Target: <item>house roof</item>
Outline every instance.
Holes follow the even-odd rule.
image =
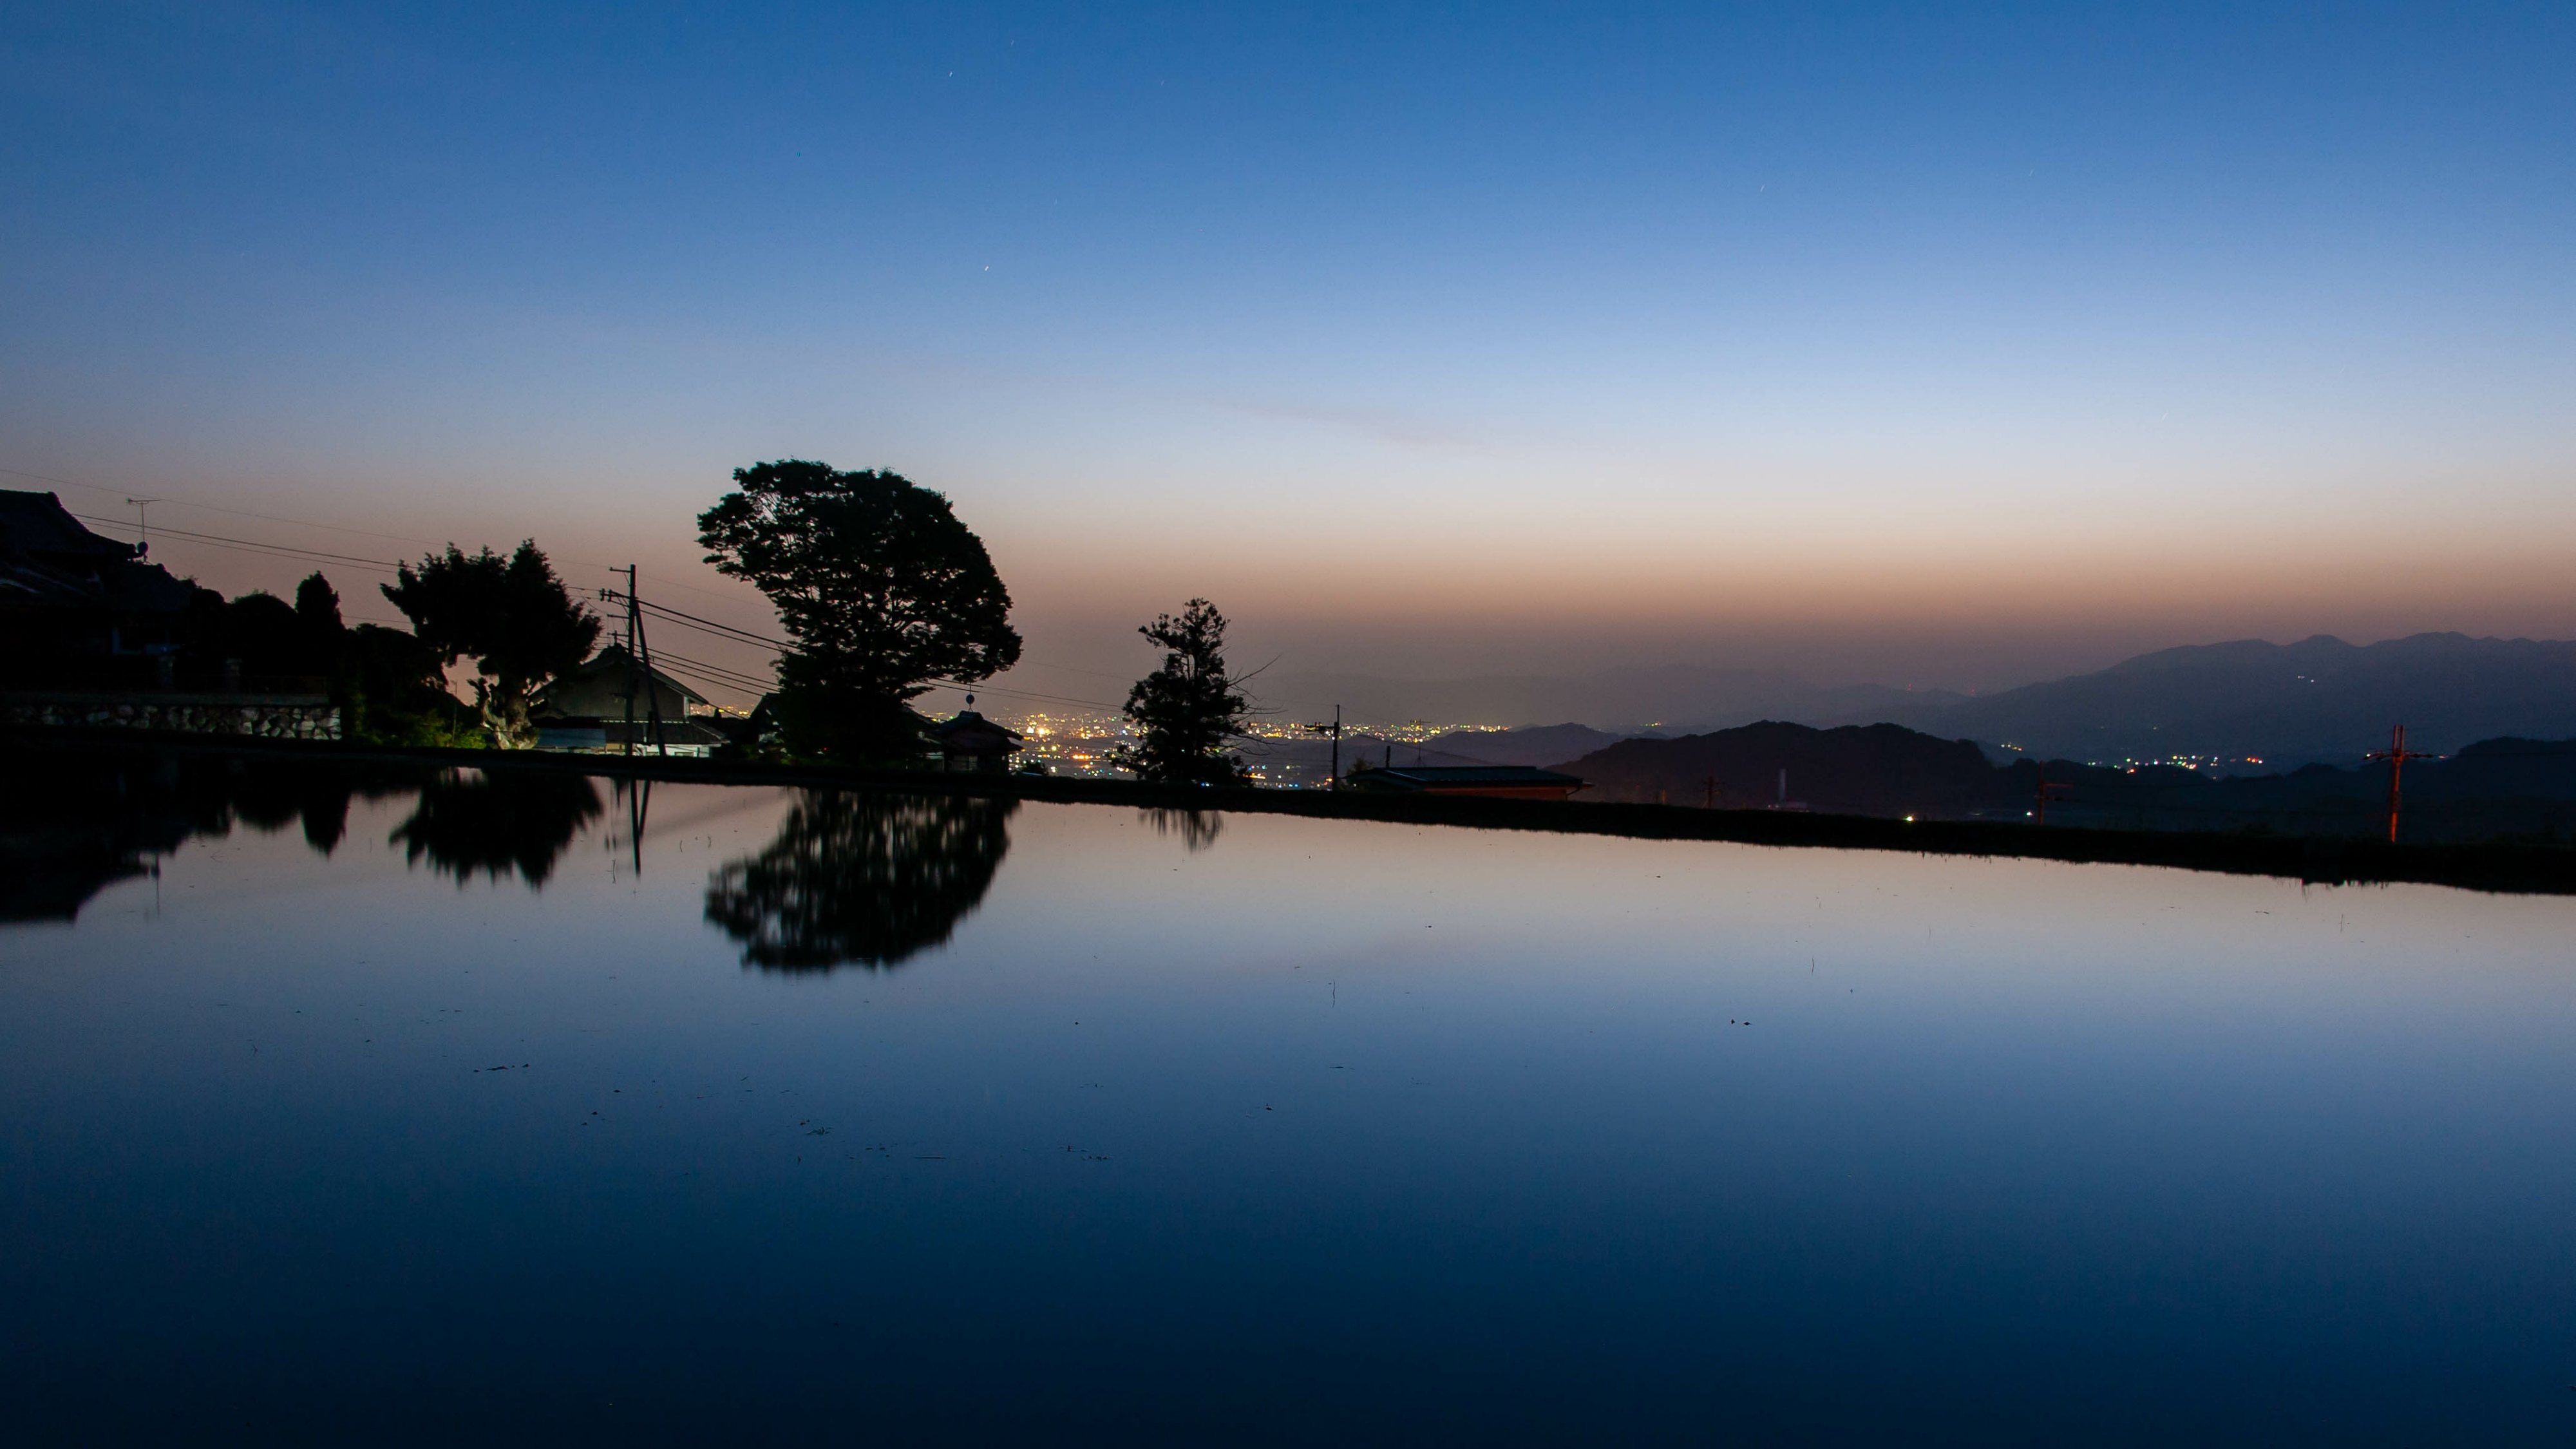
[[[543,686],[530,699],[537,713],[573,718],[623,716],[626,692],[638,669],[635,659],[622,645],[610,644],[590,660]],[[683,714],[685,704],[705,705],[709,702],[694,690],[657,670],[649,671],[654,687],[649,698],[644,690],[636,690],[635,710],[639,718],[652,711],[657,701],[666,714]]]
[[[1008,749],[1011,743],[1024,738],[1021,734],[989,720],[972,710],[961,710],[955,717],[929,725],[928,732],[944,750],[955,752]]]
[[[63,508],[55,494],[0,490],[0,596],[13,601],[65,607],[105,608],[132,613],[174,614],[185,609],[196,591],[192,584],[174,577],[162,566],[141,562],[142,547],[93,534]]]
[[[103,562],[132,560],[141,556],[143,546],[111,540],[91,532],[62,507],[56,494],[0,489],[0,551],[85,558]]]

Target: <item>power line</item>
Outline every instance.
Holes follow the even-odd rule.
[[[967,683],[942,678],[928,681],[933,687],[1016,696],[1061,703],[1081,705],[1116,713],[1124,707],[1099,701],[1048,694],[979,682]]]
[[[303,562],[317,561],[395,573],[403,564],[287,545],[166,528],[163,535],[202,545]],[[786,641],[638,598],[637,606],[730,642],[754,644],[777,652],[795,647]],[[1116,712],[1123,707],[1108,702],[978,682],[969,683],[944,678],[927,681],[933,688],[951,688]],[[409,542],[425,540],[195,503],[173,498],[162,501],[239,516]],[[766,691],[775,685],[744,672],[696,661],[684,661],[736,688]],[[0,473],[99,491],[116,491],[23,470],[0,468]],[[1102,672],[1024,660],[1027,666],[1114,678]],[[123,520],[73,512],[72,517],[122,528]],[[691,588],[675,581],[657,580],[657,586]],[[705,589],[690,589],[714,597],[731,598]]]
[[[657,654],[657,664],[661,661],[675,661],[723,683],[764,693],[776,688],[774,682],[739,671],[663,651]]]
[[[399,567],[392,562],[354,557],[293,546],[246,540],[174,529],[165,525],[163,535],[215,546],[262,552],[283,556],[293,556],[393,572]],[[72,517],[85,521],[121,526],[121,520],[68,511]]]
[[[643,607],[682,623],[778,649],[794,647],[787,642],[689,614],[649,601],[641,601]]]
[[[431,540],[380,532],[200,503],[176,496],[165,495],[158,500],[166,504],[268,521],[435,547]],[[103,493],[121,494],[123,490],[14,469],[0,468],[0,474],[37,480]]]
[[[771,689],[765,686],[756,686],[735,680],[718,678],[689,667],[673,665],[665,655],[656,662],[657,671],[680,679],[694,681],[709,688],[746,694],[756,699],[771,693]]]
[[[654,659],[654,668],[718,688],[733,688],[756,697],[771,693],[769,684],[730,676],[689,659],[687,663],[672,663],[676,655],[657,655]]]
[[[350,527],[313,520],[207,504],[165,493],[158,501],[170,505],[302,527],[415,544],[434,549],[443,545],[437,540]],[[30,479],[101,493],[122,495],[125,490],[17,469],[0,468],[0,475]],[[732,602],[742,602],[739,595],[711,590],[676,581],[663,581],[663,585]],[[583,559],[561,558],[563,564],[600,568],[613,572],[623,572],[623,567]]]

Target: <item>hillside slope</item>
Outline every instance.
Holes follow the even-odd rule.
[[[1826,813],[1954,818],[2005,806],[2030,792],[2015,785],[2013,772],[1990,765],[1974,742],[1943,740],[1889,723],[1821,729],[1791,723],[1765,721],[1733,729],[1666,740],[1631,739],[1553,767],[1592,782],[1580,799],[1638,803],[1705,804],[1713,794],[1719,808],[1762,807],[1778,802],[1785,770],[1787,797]]]

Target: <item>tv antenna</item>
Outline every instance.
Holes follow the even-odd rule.
[[[146,511],[150,504],[162,501],[158,499],[129,497],[125,501],[130,506],[136,506],[138,513],[138,558],[148,554],[148,519]]]

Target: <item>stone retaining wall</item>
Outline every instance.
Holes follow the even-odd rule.
[[[195,734],[245,736],[276,739],[337,740],[343,737],[339,709],[325,696],[121,693],[14,692],[0,695],[0,725],[64,728],[129,729]]]

